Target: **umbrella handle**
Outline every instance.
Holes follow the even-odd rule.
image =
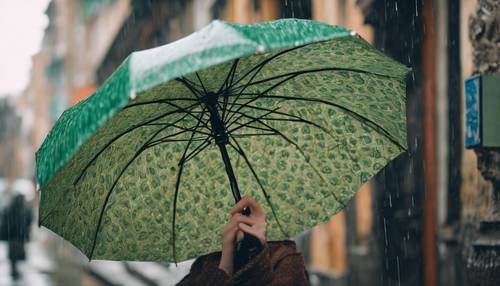
[[[262,245],[259,239],[254,236],[249,234],[245,234],[244,239],[238,242],[237,243],[235,248],[234,265],[235,272],[240,269],[256,256],[262,249]],[[242,212],[243,215],[249,216],[251,212],[249,208],[245,208]]]

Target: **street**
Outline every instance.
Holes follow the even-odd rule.
[[[15,282],[10,275],[10,264],[8,258],[8,244],[4,241],[0,242],[0,286],[23,285],[30,286],[75,285],[93,286],[108,285],[143,286],[143,285],[164,286],[174,285],[188,272],[192,261],[180,263],[176,266],[150,262],[132,262],[94,261],[90,262],[72,246],[45,229],[32,226],[31,235],[32,240],[27,245],[27,261],[20,262],[18,266],[21,277]]]

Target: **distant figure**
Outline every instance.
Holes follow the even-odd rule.
[[[30,225],[32,221],[32,210],[26,206],[24,196],[18,193],[4,211],[2,216],[1,225],[2,239],[7,240],[8,244],[8,256],[11,266],[11,275],[16,281],[20,276],[17,266],[17,261],[22,261],[26,259],[25,243],[29,240],[29,235]]]

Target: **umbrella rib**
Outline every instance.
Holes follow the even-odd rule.
[[[242,157],[251,171],[257,182],[265,198],[267,203],[271,209],[273,216],[274,217],[279,228],[284,236],[289,237],[288,233],[284,231],[283,227],[282,227],[274,208],[270,200],[270,196],[265,189],[262,183],[250,162],[244,151],[235,138],[230,134],[229,135],[233,141],[234,141],[237,146],[236,147],[229,141],[230,146]]]
[[[184,112],[188,114],[200,122],[200,118],[197,117],[193,114],[198,113],[203,113],[203,111],[201,112],[189,110],[191,108],[183,108],[178,105],[164,100],[164,101],[160,102],[166,104],[173,106],[182,112]],[[208,120],[205,122],[201,121],[206,129],[210,132],[212,131],[208,125]],[[157,123],[151,122],[146,124],[147,125],[164,125],[161,123]],[[172,125],[172,126],[182,130],[186,130],[185,128],[181,127],[177,125]],[[206,132],[198,131],[198,132],[203,134],[206,135],[211,135],[211,134]],[[166,123],[164,124],[168,124],[170,123]],[[187,129],[189,131],[191,130]]]
[[[228,83],[232,83],[233,77],[234,79],[234,74],[236,70],[239,60],[239,58],[238,58],[234,60],[232,65],[223,83],[220,87],[217,92],[217,94],[220,94],[224,87],[224,85],[227,89],[228,85],[229,87]]]
[[[177,261],[176,254],[175,241],[176,237],[175,227],[176,215],[177,201],[178,193],[180,185],[180,181],[184,166],[185,162],[186,155],[192,142],[193,141],[189,141],[186,145],[186,147],[182,156],[178,164],[179,168],[177,175],[173,204],[172,228],[172,248],[174,260],[175,264]],[[197,125],[195,129],[191,135],[191,139],[193,139],[195,134],[195,130],[200,126],[201,120],[199,120]],[[203,115],[203,113],[201,117],[202,119]],[[203,110],[206,111],[206,108]]]
[[[240,96],[241,96],[244,91],[249,85],[249,83],[251,83],[257,74],[261,71],[264,66],[265,65],[261,65],[257,70],[251,77],[247,83],[248,84],[245,84],[243,88],[233,100],[233,101],[229,107],[228,113],[232,111],[233,104],[236,103],[236,102]]]
[[[328,130],[322,126],[313,122],[296,115],[290,114],[283,112],[278,111],[274,111],[271,109],[259,107],[251,105],[245,105],[246,108],[249,108],[257,110],[266,111],[272,111],[272,114],[287,116],[292,118],[268,118],[266,117],[261,119],[276,121],[282,121],[299,122],[307,124],[309,124],[316,127],[326,133],[332,136]],[[241,114],[243,113],[239,112],[237,113]],[[243,105],[241,104],[235,104],[238,105]]]
[[[265,59],[258,64],[256,65],[242,76],[229,86],[229,89],[233,87],[255,70],[257,69],[261,70],[263,66],[264,66],[272,60],[282,55],[295,50],[298,49],[302,48],[309,45],[310,44],[305,44],[307,45],[303,45],[291,48],[277,53]]]
[[[180,78],[175,79],[185,85],[192,93],[194,95],[199,99],[202,95],[201,91],[198,90],[194,84],[195,83],[191,83],[187,78],[183,77],[178,77]]]
[[[253,80],[259,73],[264,67],[267,63],[281,55],[303,47],[307,45],[300,45],[302,46],[295,47],[279,52],[272,56],[268,58],[267,58],[258,64],[256,65],[241,77],[235,82],[231,82],[231,85],[225,91],[229,91],[232,87],[238,83],[251,73],[255,70],[255,72],[243,87],[243,88],[238,94],[229,108],[229,112],[232,111],[233,104],[235,103],[242,94],[244,90],[248,87]],[[227,94],[230,92],[226,92]],[[224,116],[223,119],[224,121]]]
[[[182,112],[183,110],[178,109],[173,111],[168,112],[142,123],[132,127],[117,135],[110,140],[103,148],[99,150],[85,166],[79,176],[74,180],[73,185],[77,184],[86,172],[87,170],[98,157],[110,146],[116,141],[122,137],[128,134],[138,128],[142,127],[147,126],[147,124],[155,121],[169,115]],[[199,102],[185,108],[190,109],[200,104]],[[185,118],[188,115],[184,115],[181,119]],[[177,121],[178,122],[181,120]]]
[[[274,76],[253,82],[249,82],[244,85],[234,87],[235,90],[241,89],[245,89],[249,86],[264,83],[281,78],[291,76],[296,76],[304,74],[320,72],[333,71],[343,71],[374,75],[389,78],[399,78],[397,77],[391,76],[377,73],[353,68],[343,68],[329,67],[331,68],[326,68],[306,69],[287,73],[279,75]]]
[[[236,109],[237,112],[241,110],[243,108],[256,100],[262,96],[265,96],[266,93],[282,84],[291,79],[299,75],[290,75],[289,77],[280,81],[269,88],[262,92],[259,92],[258,95],[251,99],[247,102],[241,106]],[[232,112],[234,113],[229,117],[228,122],[234,117],[236,113]],[[236,99],[232,102],[236,102],[236,101],[239,97],[239,96],[235,98]],[[232,110],[232,106],[230,106],[231,112]]]
[[[205,150],[212,142],[210,137],[207,137],[205,140],[189,153],[186,157],[185,162],[187,162],[194,158],[196,156],[201,152]]]
[[[149,144],[148,147],[153,147],[164,143],[179,142],[187,142],[190,140],[188,139],[165,139],[167,140],[163,140],[153,143]],[[202,138],[196,138],[192,140],[193,142],[200,141],[204,141],[204,139]]]
[[[134,155],[131,160],[130,159],[120,172],[117,177],[114,181],[111,187],[108,191],[103,204],[99,217],[97,225],[91,250],[89,256],[89,260],[91,260],[95,249],[98,235],[104,214],[106,206],[113,191],[119,180],[128,168],[135,160],[138,157],[146,150],[149,148],[147,146],[153,138],[168,127],[163,127],[158,130],[138,149]]]
[[[198,121],[198,122],[203,124],[203,128],[204,127],[211,132],[212,132],[211,128],[208,126],[208,122],[206,122],[202,121],[202,119],[205,114],[205,112],[202,112],[202,115],[199,117],[195,116],[192,111],[188,109],[185,109],[176,104],[169,102],[165,102],[168,104],[179,109],[183,112],[185,112]],[[201,102],[197,103],[200,104],[201,104]]]
[[[291,144],[297,149],[304,159],[304,160],[313,170],[323,182],[327,185],[329,185],[325,178],[323,176],[315,166],[310,162],[309,158],[298,144],[289,138],[281,132],[267,124],[258,118],[255,118],[251,116],[245,115],[244,116],[256,121],[268,128],[267,131],[270,131],[274,132],[279,135],[279,136],[290,144]],[[341,207],[345,207],[345,204],[340,201],[336,195],[332,192],[333,198],[343,206]],[[250,128],[256,128],[253,126],[246,126]]]
[[[191,131],[189,130],[183,130],[178,132],[177,132],[163,137],[151,142],[150,142],[149,146],[151,147],[162,143],[169,142],[179,142],[190,141],[187,139],[169,139],[171,138],[185,133]],[[200,139],[198,138],[195,139],[192,140],[197,141]]]
[[[255,137],[256,136],[270,136],[279,135],[275,133],[245,133],[243,134],[233,134],[232,136],[235,138]]]
[[[148,101],[132,103],[125,106],[124,109],[126,109],[137,106],[144,105],[155,104],[159,104],[166,103],[166,101],[193,101],[198,102],[198,99],[182,98],[169,98],[167,99],[163,99]]]
[[[153,147],[159,145],[163,143],[176,142],[187,142],[190,140],[188,139],[167,139],[163,140],[158,140],[157,142],[149,144],[148,147]],[[200,141],[204,141],[204,139],[202,138],[196,138],[192,140],[193,142]]]
[[[306,98],[294,96],[270,95],[264,95],[265,98],[273,98],[287,100],[295,100],[308,101],[326,104],[338,108],[357,119],[357,120],[371,128],[384,136],[401,149],[407,151],[407,149],[394,139],[393,135],[383,127],[373,121],[350,109],[339,104],[328,101],[322,99]],[[262,94],[252,94],[258,96],[251,99],[257,98]],[[269,118],[262,118],[265,119],[274,120]],[[248,106],[248,104],[246,103],[243,105]]]
[[[241,115],[230,123],[230,124],[227,125],[226,129],[228,129],[237,123],[241,125],[227,131],[227,133],[231,133],[237,130],[247,126],[252,123],[257,121],[266,116],[272,113],[272,111],[270,111],[258,117],[252,117],[250,121],[243,124],[238,123],[237,121],[242,118],[245,117],[249,118],[249,116],[245,114],[241,113]],[[279,107],[275,109],[275,110],[279,109]]]
[[[338,108],[357,119],[361,123],[366,125],[381,134],[388,139],[402,150],[407,151],[407,149],[398,142],[389,131],[375,122],[360,114],[354,111],[339,104],[334,103],[326,100],[320,99],[310,98],[306,98],[294,96],[270,95],[266,95],[265,98],[271,98],[289,100],[305,101],[310,102],[321,103],[332,106]]]
[[[253,67],[237,80],[233,83],[231,80],[231,84],[226,90],[226,96],[229,96],[229,90],[241,81],[251,73],[256,70],[257,70],[252,76],[248,82],[243,86],[243,88],[233,101],[234,104],[242,94],[244,90],[248,87],[258,73],[263,69],[265,65],[274,59],[282,55],[295,50],[298,49],[302,48],[309,45],[309,44],[299,46],[295,47],[279,52],[265,59]],[[228,108],[232,111],[233,104]],[[223,117],[224,121],[225,117]]]
[[[234,105],[241,96],[245,90],[253,80],[257,74],[261,71],[264,66],[265,65],[261,65],[244,86],[243,88],[233,100],[229,107],[229,108],[227,111],[227,113],[233,112],[233,107]],[[251,100],[248,102],[246,103],[248,104],[252,102],[258,98],[259,97],[258,95],[255,99]],[[234,112],[229,118],[227,121],[229,122],[233,117],[234,116]],[[242,107],[238,107],[240,108],[237,108],[237,111],[241,110]],[[265,94],[265,92],[264,92],[260,94]],[[280,84],[282,83],[278,83],[278,85]]]
[[[223,100],[222,115],[223,116],[221,116],[223,123],[226,116],[226,110],[228,102],[229,96],[227,90],[228,92],[229,85],[233,83],[234,77],[239,60],[240,59],[236,59],[233,63],[233,64],[230,71],[223,84],[219,89],[217,93],[217,94],[221,94],[222,89],[225,84],[226,88],[223,94]]]
[[[186,77],[182,77],[184,80],[192,86],[195,87],[198,92],[200,96],[203,96],[202,90],[200,90],[200,86],[194,81],[191,80]]]
[[[195,72],[196,76],[200,83],[202,87],[204,94],[207,94],[207,91],[203,83],[203,81],[202,81],[200,76],[198,72]]]
[[[205,135],[210,136],[213,134],[209,133],[199,130],[197,130],[197,127],[193,128],[188,128],[184,127],[174,124],[171,126],[176,128],[187,132],[192,131],[196,131],[197,133]],[[203,123],[205,122],[199,121],[199,123]]]
[[[267,131],[272,131],[267,128],[260,127],[252,125],[249,125],[254,122],[246,122],[245,124],[241,124],[237,127],[246,128],[251,128],[256,130]],[[273,133],[271,133],[277,135],[279,134]]]

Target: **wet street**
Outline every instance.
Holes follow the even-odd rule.
[[[186,274],[189,269],[191,262],[181,263],[177,266],[150,262],[131,262],[97,261],[88,262],[86,258],[70,245],[55,236],[45,229],[40,229],[36,226],[32,227],[32,239],[27,245],[27,261],[20,262],[18,266],[21,277],[17,280],[13,280],[10,274],[10,264],[8,258],[8,244],[4,241],[0,242],[0,286],[22,285],[31,286],[70,285],[98,286],[103,285],[122,285],[133,286],[154,285],[163,286],[174,285]]]
[[[20,262],[18,267],[21,275],[20,279],[16,281],[13,280],[10,274],[10,264],[8,258],[8,244],[4,241],[0,242],[0,286],[15,285],[34,285],[39,286],[56,285],[51,274],[54,273],[55,265],[53,260],[49,255],[46,248],[43,245],[46,234],[40,231],[33,231],[33,240],[27,244],[27,258],[25,262]]]

